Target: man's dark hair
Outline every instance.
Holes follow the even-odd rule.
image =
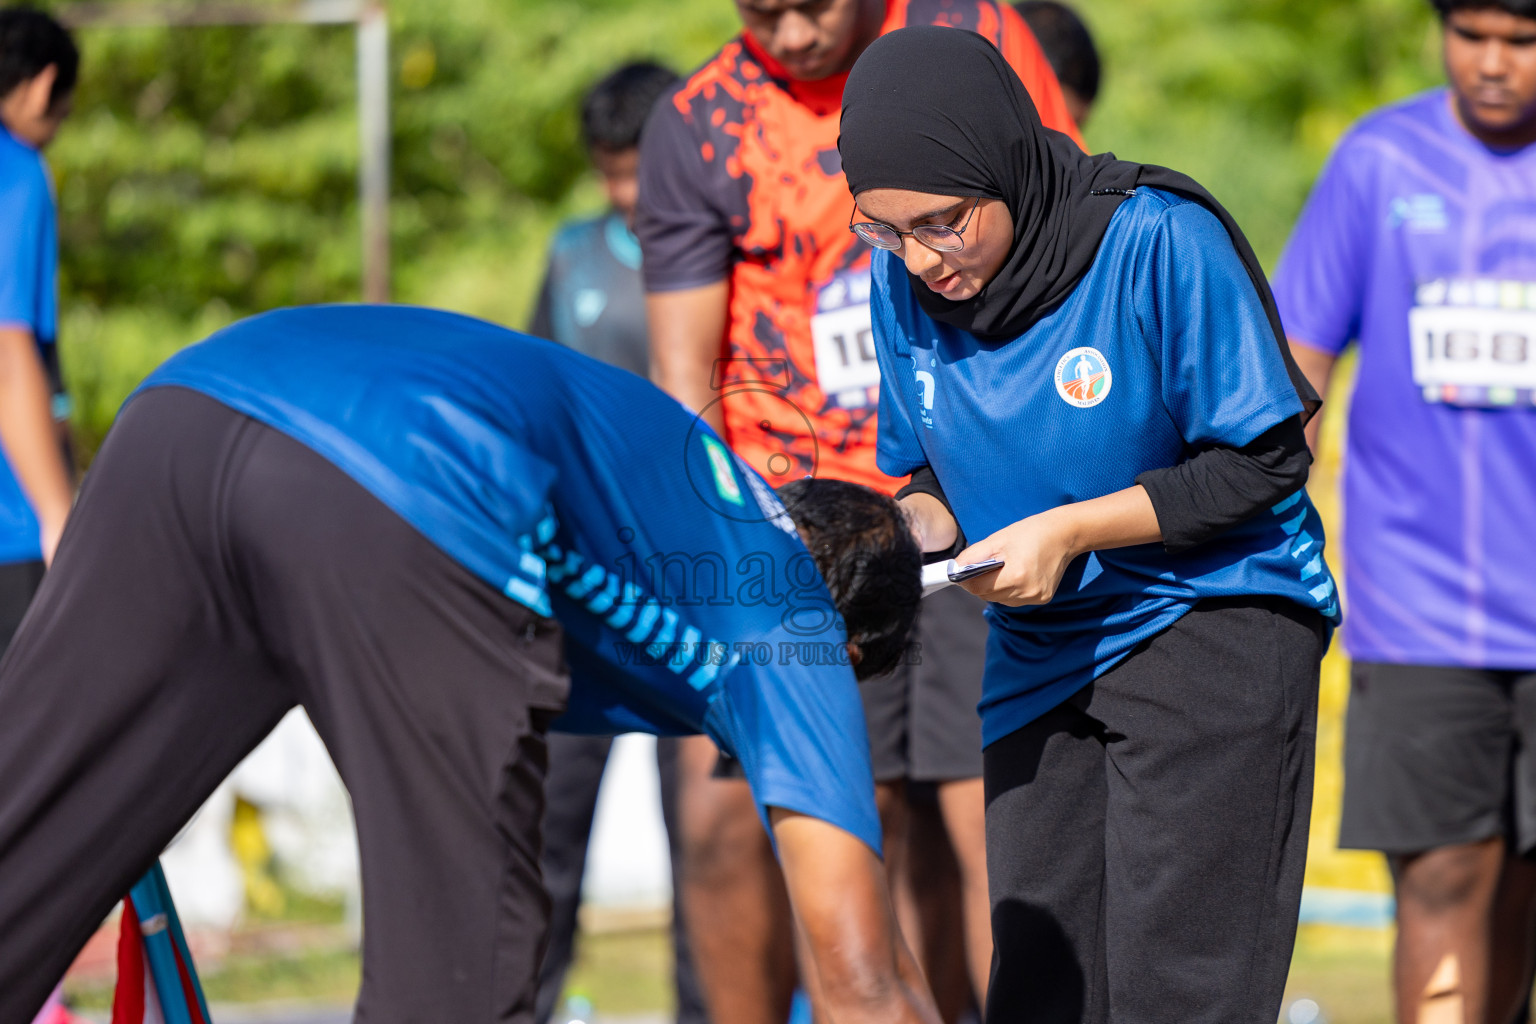
[[[590,90],[583,101],[581,116],[583,137],[589,149],[620,151],[637,147],[645,120],[658,99],[679,81],[679,76],[669,69],[653,62],[646,61],[626,64],[606,76]]]
[[[50,103],[55,104],[72,93],[78,76],[79,53],[67,30],[49,15],[32,7],[0,8],[0,97],[7,95],[19,85],[36,77],[50,64],[57,66],[57,74],[50,93]]]
[[[1071,89],[1087,103],[1094,103],[1100,87],[1101,67],[1099,54],[1087,26],[1069,6],[1052,0],[1025,0],[1013,6],[1026,21],[1062,85]]]
[[[1501,10],[1515,16],[1536,20],[1536,0],[1430,0],[1442,20],[1455,10],[1466,9],[1494,9]]]
[[[849,641],[859,647],[863,657],[854,670],[860,680],[892,671],[902,660],[922,597],[922,558],[904,513],[895,499],[860,485],[838,480],[806,478],[783,485],[776,490],[801,533],[845,623]]]

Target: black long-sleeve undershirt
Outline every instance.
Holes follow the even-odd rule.
[[[1306,483],[1312,459],[1299,415],[1276,425],[1241,448],[1220,446],[1206,447],[1176,466],[1139,473],[1136,479],[1149,493],[1162,534],[1165,550],[1171,553],[1188,551],[1291,495]]]
[[[1148,491],[1168,553],[1179,553],[1192,549],[1275,504],[1305,484],[1312,461],[1299,415],[1274,426],[1243,447],[1212,446],[1200,450],[1176,466],[1142,472],[1135,480]],[[928,493],[952,509],[931,467],[923,466],[912,475],[911,481],[897,492],[898,499],[914,493]],[[957,524],[957,543],[945,552],[925,553],[925,563],[952,557],[968,545]]]

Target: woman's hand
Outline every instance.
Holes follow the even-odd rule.
[[[1080,552],[1075,548],[1069,510],[1074,506],[1064,506],[1013,523],[961,552],[955,560],[960,566],[997,558],[1005,564],[999,569],[960,583],[960,587],[985,600],[1009,606],[1042,605],[1052,599],[1068,565]]]
[[[1009,606],[1041,605],[1052,600],[1069,563],[1085,552],[1158,542],[1163,538],[1148,492],[1139,484],[1104,496],[1051,509],[1009,525],[961,552],[955,560],[963,565],[995,558],[1004,562],[1002,568],[959,584],[968,591],[986,600]]]

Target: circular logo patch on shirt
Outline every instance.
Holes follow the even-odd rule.
[[[1093,347],[1079,347],[1066,352],[1058,361],[1054,374],[1054,381],[1057,392],[1064,401],[1077,408],[1087,408],[1098,405],[1106,398],[1112,388],[1112,373],[1103,354]]]

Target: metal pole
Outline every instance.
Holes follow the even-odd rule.
[[[364,0],[290,0],[286,2],[241,2],[237,0],[205,0],[195,3],[154,0],[91,0],[60,5],[54,13],[71,28],[173,25],[183,27],[288,23],[315,24],[351,24],[361,20],[366,9]]]
[[[360,192],[363,247],[363,270],[362,291],[365,302],[388,303],[390,292],[389,179],[391,153],[390,135],[387,15],[382,4],[370,4],[362,11],[358,21],[357,34],[360,141]]]

